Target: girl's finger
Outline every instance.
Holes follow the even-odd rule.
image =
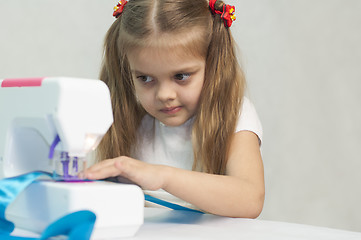
[[[88,172],[88,170],[91,171],[96,171],[102,168],[111,166],[112,165],[113,165],[114,160],[112,159],[107,159],[95,164],[87,169]]]
[[[103,176],[105,176],[104,178],[108,177],[113,176],[119,172],[119,170],[116,170],[114,166],[114,160],[112,159],[108,159],[110,160],[105,160],[101,162],[96,164],[80,173],[79,176],[80,178],[97,179],[103,178]]]
[[[114,177],[120,175],[120,171],[113,166],[107,166],[109,167],[102,168],[95,171],[88,171],[84,172],[85,177],[89,179],[102,179],[110,177]]]

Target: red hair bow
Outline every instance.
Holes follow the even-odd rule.
[[[235,11],[235,7],[230,5],[226,4],[223,5],[223,10],[222,12],[215,9],[215,2],[218,0],[210,0],[209,3],[209,5],[211,9],[213,14],[219,14],[223,20],[226,27],[230,27],[232,24],[236,19]]]
[[[117,5],[114,8],[113,16],[116,18],[117,18],[122,14],[124,7],[127,3],[129,1],[123,0],[121,1],[119,1]]]

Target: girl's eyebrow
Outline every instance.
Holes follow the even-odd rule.
[[[200,70],[201,68],[201,66],[188,66],[190,67],[186,67],[178,69],[177,69],[171,72],[172,74],[183,73],[194,73]],[[152,76],[152,74],[149,74],[135,69],[131,69],[131,72],[135,75],[141,75],[148,76]]]
[[[141,74],[143,73],[139,71],[134,69],[131,69],[131,72],[135,74]]]
[[[174,73],[191,73],[196,72],[202,67],[196,66],[192,66],[190,67],[186,67],[172,72]]]
[[[135,75],[150,76],[150,74],[145,73],[138,70],[133,69],[135,70],[133,70],[132,68],[131,72]]]

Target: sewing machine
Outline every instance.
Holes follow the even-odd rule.
[[[82,181],[78,177],[78,173],[87,167],[89,160],[89,155],[96,147],[113,122],[113,118],[109,91],[107,87],[102,81],[85,79],[57,77],[59,78],[7,79],[0,80],[0,179],[20,175],[28,172],[41,170],[53,174],[53,179],[43,179],[30,185],[8,208],[6,212],[7,219],[15,223],[16,227],[36,232],[41,232],[52,222],[62,216],[78,210],[91,210],[96,214],[97,219],[91,239],[116,238],[134,235],[143,222],[144,196],[140,188],[135,185],[114,183],[102,181]]]

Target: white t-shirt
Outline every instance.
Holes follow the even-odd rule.
[[[134,158],[148,163],[165,165],[188,170],[192,170],[193,162],[193,149],[191,139],[191,135],[193,119],[189,120],[181,126],[171,127],[166,126],[149,115],[146,115],[143,119],[140,127],[138,130],[138,147],[131,156]],[[261,145],[262,137],[262,127],[255,109],[253,105],[248,98],[244,98],[243,101],[241,114],[238,121],[235,132],[244,131],[252,131],[257,135]],[[144,193],[179,205],[195,209],[196,207],[162,190],[156,191],[144,191]],[[146,204],[146,206],[154,206],[154,204]]]

